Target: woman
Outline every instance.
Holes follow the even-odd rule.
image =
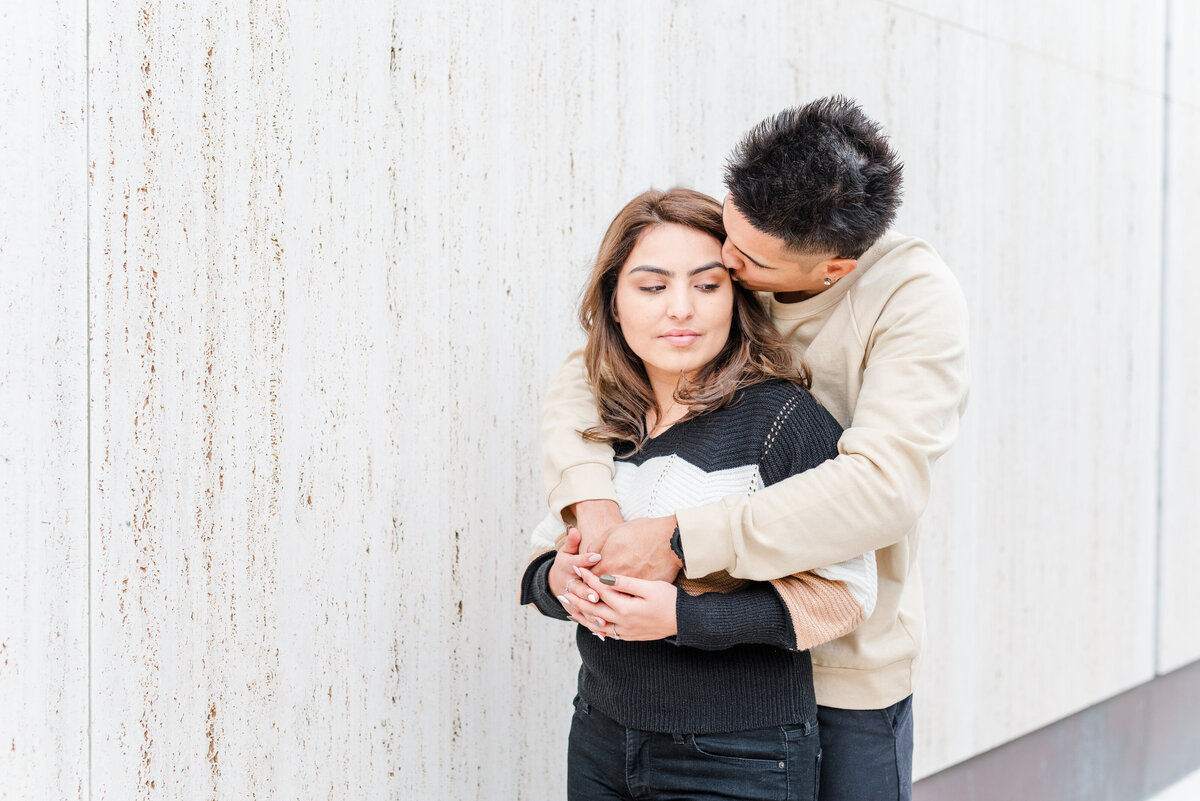
[[[599,554],[578,554],[579,535],[572,528],[557,547],[536,552],[523,575],[521,599],[551,617],[576,620],[582,665],[568,751],[569,799],[678,798],[816,798],[820,753],[808,647],[844,634],[870,615],[875,591],[873,555],[769,583],[739,581],[724,574],[674,584],[592,574]],[[720,259],[724,234],[719,203],[690,189],[643,192],[620,212],[605,234],[581,308],[588,374],[599,398],[600,424],[583,435],[615,445],[615,486],[625,518],[662,515],[738,492],[752,492],[836,456],[840,427],[806,392],[807,374],[799,368],[754,296],[733,284]],[[535,533],[535,540],[563,526],[552,516]]]

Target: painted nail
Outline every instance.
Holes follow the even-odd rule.
[[[577,566],[572,566],[572,568],[578,577],[582,579],[583,578],[583,574],[581,569]]]
[[[588,600],[593,603],[598,603],[598,596],[594,593],[590,593],[587,597]]]
[[[593,632],[595,631],[591,632],[598,638],[602,641],[604,641],[606,636],[599,632]]]
[[[592,564],[600,561],[602,557],[601,554],[591,554],[588,558],[588,562]]]
[[[601,583],[611,586],[615,585],[617,580],[613,575],[604,574],[598,577]]]
[[[559,595],[555,597],[565,606],[571,606],[570,602],[564,595]]]

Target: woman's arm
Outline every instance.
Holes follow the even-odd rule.
[[[557,556],[557,551],[550,549],[537,552],[531,557],[521,578],[519,599],[521,604],[532,604],[542,615],[567,622],[571,617],[548,587],[548,574]]]
[[[873,553],[834,567],[845,578],[828,578],[810,572],[769,582],[749,582],[730,592],[714,591],[692,594],[666,582],[618,576],[598,576],[586,569],[578,571],[583,579],[568,596],[569,608],[582,614],[589,629],[612,637],[614,624],[619,638],[629,640],[649,640],[673,637],[675,644],[707,650],[720,650],[745,644],[762,644],[793,651],[805,650],[848,633],[869,617],[874,605],[874,593],[863,599],[854,584],[874,587]],[[581,595],[593,592],[600,602],[594,604]]]
[[[716,592],[696,593],[693,581],[685,580],[680,584],[695,595],[679,594],[679,643],[702,648],[721,648],[744,642],[767,642],[791,650],[804,650],[847,634],[868,618],[874,609],[877,587],[874,552],[864,553],[831,566],[740,586],[727,573],[722,581],[735,590],[727,594]],[[809,393],[798,388],[784,401],[771,426],[759,462],[760,474],[766,486],[814,468],[836,456],[841,427]]]

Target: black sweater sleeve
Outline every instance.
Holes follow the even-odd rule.
[[[796,642],[794,630],[783,601],[768,582],[753,582],[743,589],[730,593],[709,592],[694,597],[681,590],[678,591],[676,610],[678,633],[675,640],[678,645],[707,650],[720,650],[743,644],[764,644],[787,650],[795,650]]]
[[[547,578],[549,570],[553,564],[557,552],[551,550],[532,559],[525,569],[521,582],[520,604],[532,604],[545,616],[564,621],[572,620],[558,599],[548,589]]]
[[[725,594],[713,592],[692,597],[680,590],[677,605],[678,644],[709,650],[719,650],[742,644],[766,644],[788,650],[796,650],[796,636],[794,624],[781,597],[769,582],[753,582],[740,590]],[[760,472],[765,487],[816,466],[837,455],[837,444],[842,432],[840,425],[805,389],[788,386],[788,396],[777,413],[760,460]]]

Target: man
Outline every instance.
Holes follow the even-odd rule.
[[[837,458],[761,491],[660,518],[622,521],[613,495],[611,448],[584,441],[577,433],[596,422],[595,404],[578,352],[567,359],[547,397],[543,413],[544,470],[551,507],[578,526],[583,536],[582,550],[602,553],[601,572],[673,580],[680,569],[693,579],[722,569],[739,578],[769,580],[876,551],[880,592],[874,615],[850,635],[812,650],[822,747],[821,800],[911,798],[912,692],[923,639],[924,618],[920,579],[915,563],[919,518],[928,502],[932,465],[953,444],[967,397],[967,314],[961,288],[937,254],[923,241],[888,230],[900,203],[901,166],[878,127],[848,98],[831,97],[781,112],[752,129],[731,156],[726,172],[724,264],[748,288],[770,293],[771,316],[813,371],[812,392],[845,428]]]

